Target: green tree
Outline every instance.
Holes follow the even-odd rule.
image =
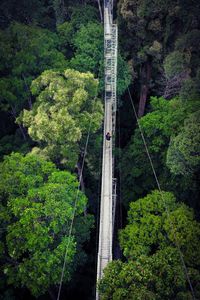
[[[191,61],[189,66],[191,71],[191,76],[194,77],[197,73],[198,69],[200,66],[200,60],[198,54],[199,49],[200,51],[200,45],[199,47],[200,41],[200,30],[192,28],[188,33],[183,34],[176,40],[175,45],[175,49],[180,52],[186,55],[187,56],[187,60]]]
[[[70,63],[71,67],[76,69],[81,72],[85,72],[89,71],[93,73],[99,78],[100,65],[103,64],[103,27],[101,23],[89,23],[79,29],[75,35],[73,44],[75,49],[75,53],[73,58],[72,58]]]
[[[16,118],[20,111],[26,105],[32,106],[32,98],[30,92],[30,86],[33,79],[40,75],[42,71],[49,69],[54,69],[58,70],[66,68],[67,62],[63,54],[58,49],[59,40],[57,35],[47,30],[36,27],[32,27],[18,23],[14,23],[1,33],[1,37],[3,46],[0,55],[3,62],[1,66],[1,71],[3,75],[0,79],[0,103],[1,109],[11,112],[14,118]]]
[[[188,269],[189,276],[195,290],[197,299],[200,291],[198,283],[200,276],[199,269],[200,259],[199,250],[200,224],[194,220],[194,215],[193,211],[183,204],[177,204],[175,198],[172,193],[155,191],[143,198],[131,203],[128,215],[128,225],[119,234],[121,247],[124,255],[128,261],[124,263],[118,261],[112,263],[105,269],[104,276],[99,286],[102,299],[192,299],[188,285],[184,267],[181,262],[179,251],[177,245],[182,252],[184,261]]]
[[[25,126],[28,126],[28,132],[32,139],[39,142],[44,155],[46,155],[57,161],[62,161],[62,163],[66,163],[68,167],[74,168],[77,161],[79,152],[78,143],[85,137],[89,130],[92,134],[100,127],[103,115],[103,109],[101,101],[96,99],[97,95],[98,82],[91,73],[81,73],[74,70],[68,69],[63,72],[50,71],[46,71],[33,82],[31,88],[32,92],[37,98],[35,103],[30,111],[24,110],[21,118]]]
[[[93,73],[98,77],[100,82],[99,86],[99,90],[102,92],[104,88],[104,73],[103,54],[104,56],[103,49],[104,49],[103,42],[103,28],[102,24],[95,22],[91,22],[86,25],[81,27],[77,32],[74,37],[74,41],[73,43],[75,51],[74,56],[70,62],[71,67],[76,69],[79,71],[84,72],[89,71]],[[130,69],[128,65],[123,58],[119,52],[118,54],[118,58],[117,89],[117,93],[119,97],[124,93],[131,81]]]
[[[153,257],[142,256],[136,261],[129,260],[128,262],[114,261],[107,266],[104,272],[104,275],[99,285],[101,300],[111,299],[115,300],[129,300],[134,299],[138,300],[145,299],[151,300],[174,299],[192,299],[190,292],[186,288],[187,285],[184,279],[185,274],[180,264],[180,257],[176,250],[168,247],[151,256]]]
[[[184,81],[181,87],[181,89],[179,95],[181,100],[184,101],[194,101],[198,102],[200,98],[200,87],[199,85],[200,73],[199,71],[197,76],[193,78],[189,78]]]
[[[6,155],[7,155],[13,152],[28,153],[31,149],[31,142],[28,143],[28,141],[26,142],[23,140],[19,131],[15,131],[17,132],[13,135],[7,135],[3,136],[0,140],[0,158],[1,162],[5,154]]]
[[[200,62],[198,54],[199,49],[200,31],[195,28],[186,34],[182,34],[175,42],[175,51],[168,54],[165,58],[163,66],[165,71],[166,81],[166,85],[165,89],[164,96],[168,98],[171,98],[176,95],[179,95],[182,101],[194,100],[198,100],[200,97],[199,76],[200,77],[199,71],[200,67]]]
[[[184,120],[197,106],[196,102],[184,103],[177,98],[167,101],[163,98],[151,97],[151,111],[139,120],[153,163],[155,169],[162,186],[166,189],[170,189],[174,191],[178,189],[178,193],[182,194],[181,189],[186,191],[187,188],[182,185],[183,183],[181,178],[176,177],[176,179],[171,176],[167,167],[166,166],[166,155],[170,140],[171,137],[174,137],[178,134],[184,123]],[[123,201],[125,205],[132,199],[136,200],[140,197],[145,195],[153,189],[156,188],[156,184],[149,160],[147,155],[139,129],[137,127],[130,142],[126,147],[123,153],[121,165],[122,171],[122,183]]]
[[[170,145],[168,149],[167,156],[167,164],[171,172],[175,174],[181,174],[187,176],[187,175],[191,176],[192,175],[199,170],[200,164],[200,135],[199,131],[200,121],[200,111],[197,111],[189,116],[184,122],[184,126],[178,135],[171,139]]]
[[[19,0],[15,1],[11,0],[2,0],[0,6],[0,11],[1,15],[0,26],[1,28],[5,28],[9,26],[11,22],[16,21],[16,22],[20,22],[27,25],[37,25],[43,27],[51,28],[55,26],[55,21],[52,17],[51,5],[51,1],[45,2],[47,1],[41,0],[28,0],[30,1]]]
[[[86,26],[88,23],[95,22],[96,22],[97,25],[98,19],[98,13],[95,7],[86,4],[83,6],[84,5],[80,5],[70,6],[69,8],[70,20],[58,25],[57,26],[57,32],[59,37],[59,41],[60,49],[65,55],[66,56],[70,58],[73,56],[74,48],[74,38],[76,34],[82,26]]]
[[[89,238],[89,234],[93,221],[92,217],[88,215],[84,217],[82,215],[87,202],[86,196],[78,190],[78,182],[75,176],[66,171],[59,171],[54,164],[31,154],[24,156],[18,153],[14,153],[9,156],[7,156],[1,166],[0,174],[2,179],[0,185],[1,212],[0,217],[2,231],[1,232],[1,262],[3,272],[8,284],[19,287],[27,287],[34,296],[39,296],[49,290],[51,286],[59,283],[63,264],[64,255],[67,247],[66,268],[64,274],[64,282],[69,281],[77,266],[85,260],[85,254],[82,248],[83,243]],[[75,211],[74,227],[70,237],[69,230],[74,214]]]
[[[64,5],[64,1],[57,0],[53,0],[52,2],[54,10],[55,17],[56,21],[56,25],[62,24],[65,20],[67,14],[66,13],[66,9]]]
[[[170,7],[170,4],[162,1],[153,1],[151,2],[147,0],[120,0],[118,6],[118,14],[121,25],[120,28],[120,36],[122,48],[127,54],[128,59],[132,60],[134,70],[138,70],[138,83],[139,105],[138,114],[140,118],[144,113],[147,97],[152,84],[152,75],[160,72],[158,64],[160,64],[162,57],[163,50],[165,47],[164,39],[165,29],[164,25],[166,16],[168,10],[167,3]]]
[[[199,65],[198,49],[199,33],[199,19],[198,14],[200,6],[198,0],[193,3],[189,1],[181,2],[177,0],[169,1],[157,0],[153,1],[145,0],[120,0],[118,4],[118,13],[120,44],[128,59],[132,61],[133,67],[138,76],[136,76],[135,89],[139,99],[139,104],[138,115],[141,116],[144,114],[145,107],[148,95],[151,91],[155,95],[162,95],[166,94],[170,98],[180,93],[181,85],[175,87],[174,84],[175,79],[182,82],[186,79],[186,74],[169,81],[164,75],[163,66],[163,61],[169,53],[171,62],[175,60],[174,64],[170,65],[175,69],[180,69],[183,60],[189,61],[188,69],[196,70]],[[192,77],[195,75],[191,73],[190,76]],[[175,92],[171,92],[176,88]],[[169,86],[171,91],[169,92]]]
[[[189,55],[186,54],[178,51],[173,51],[175,52],[171,52],[165,59],[164,64],[165,73],[167,77],[168,78],[173,77],[186,70],[189,66],[190,59]]]

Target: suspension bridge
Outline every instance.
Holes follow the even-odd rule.
[[[104,128],[102,171],[101,184],[101,192],[99,232],[97,263],[97,271],[96,282],[98,283],[103,276],[103,270],[112,259],[113,249],[113,236],[115,215],[116,199],[116,187],[117,181],[114,175],[114,157],[113,150],[115,147],[115,130],[116,118],[117,100],[116,96],[117,80],[117,58],[118,36],[118,32],[117,25],[113,23],[113,0],[104,0],[104,79],[105,83],[104,106]],[[141,126],[138,120],[138,118],[130,91],[128,87],[129,95],[135,117],[143,142],[157,186],[158,190],[160,191],[162,200],[165,206],[166,213],[169,214],[168,208],[165,202],[157,175],[154,168],[153,164]],[[184,259],[176,236],[175,235],[176,246],[180,255],[180,259],[191,293],[192,299],[196,299]],[[59,287],[57,298],[59,300],[63,281],[69,243],[66,248]],[[87,149],[90,132],[89,128],[86,141],[84,154],[79,181],[79,185],[77,191],[77,196],[79,190],[83,172],[85,157]],[[76,196],[72,221],[70,226],[69,235],[70,237],[72,234],[72,229],[75,215],[76,205],[78,198]],[[98,291],[96,287],[96,300],[100,299]],[[107,141],[106,136],[108,132],[111,136],[111,139]],[[172,230],[174,230],[173,222],[171,225]]]
[[[104,63],[105,93],[104,98],[105,102],[104,125],[103,155],[102,166],[101,196],[100,212],[99,233],[98,255],[97,260],[97,283],[103,274],[103,270],[112,258],[112,251],[114,222],[116,201],[116,180],[114,177],[114,158],[113,151],[115,143],[115,133],[116,111],[117,106],[116,91],[117,69],[117,25],[113,23],[113,0],[104,0]],[[111,141],[106,140],[106,135],[109,131],[111,135]],[[96,292],[96,299],[99,300],[98,289]]]
[[[106,266],[112,259],[113,249],[112,250],[113,240],[113,235],[115,215],[116,199],[116,178],[114,178],[114,159],[113,150],[115,147],[115,130],[117,101],[116,97],[117,77],[117,58],[118,36],[117,25],[113,23],[113,0],[104,0],[104,70],[105,88],[104,103],[105,107],[104,118],[104,128],[103,151],[102,169],[101,188],[100,216],[99,229],[99,237],[97,263],[97,284],[103,275],[103,271]],[[135,117],[140,131],[143,142],[159,192],[160,191],[162,200],[165,206],[166,213],[169,214],[168,208],[165,202],[157,175],[154,168],[153,164],[147,145],[133,102],[129,88],[128,91]],[[180,257],[180,261],[190,288],[192,299],[196,300],[193,288],[178,241],[175,235],[176,244]],[[107,141],[106,136],[107,132],[111,133],[111,140]],[[96,288],[96,300],[99,300],[98,288]],[[173,231],[175,225],[171,224]]]

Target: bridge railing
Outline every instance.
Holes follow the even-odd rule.
[[[112,23],[112,10],[113,0],[104,0],[104,70],[105,74],[104,78],[105,84],[105,104],[104,127],[103,157],[102,174],[101,200],[99,238],[97,270],[97,281],[103,276],[103,270],[106,266],[108,262],[112,260],[112,253],[113,233],[116,202],[116,180],[114,177],[114,159],[112,150],[115,145],[115,124],[117,104],[116,90],[117,82],[117,25]],[[107,142],[105,136],[108,130],[111,134],[112,143]],[[96,299],[99,299],[98,291],[97,289]]]

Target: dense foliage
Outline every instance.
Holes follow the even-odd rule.
[[[102,1],[82,0],[2,0],[0,4],[0,104],[0,219],[1,225],[0,258],[2,267],[0,289],[0,299],[18,299],[38,296],[44,293],[44,299],[54,298],[57,291],[65,251],[68,246],[67,264],[64,276],[64,298],[93,299],[95,295],[95,236],[89,239],[93,222],[91,212],[95,214],[97,227],[100,185],[103,107],[104,82],[103,13]],[[118,148],[114,151],[116,159],[117,192],[119,201],[119,210],[123,208],[123,214],[116,212],[116,224],[123,224],[125,228],[119,231],[120,245],[124,258],[113,262],[105,270],[105,275],[99,286],[102,299],[191,299],[191,294],[180,257],[179,247],[197,299],[200,292],[199,222],[200,136],[199,132],[200,118],[200,2],[196,0],[166,0],[119,0],[114,2],[114,17],[119,29],[117,93],[118,107],[115,139]],[[156,191],[157,185],[141,136],[140,127],[143,133],[155,171],[163,193]],[[139,117],[140,129],[135,120],[127,89],[128,85]],[[68,233],[74,211],[75,216],[71,238]],[[122,218],[128,213],[128,221]],[[83,156],[84,160],[84,170],[82,175]]]
[[[101,281],[99,286],[102,299],[191,299],[191,292],[187,280],[187,275],[189,276],[197,298],[199,297],[200,287],[198,282],[200,277],[199,267],[200,261],[199,249],[200,243],[200,224],[195,221],[193,211],[183,204],[177,204],[175,198],[172,193],[155,191],[143,198],[131,203],[128,215],[128,224],[124,229],[120,231],[120,244],[127,262],[115,261],[109,264],[105,271],[105,275]],[[180,256],[182,253],[184,261],[186,265],[188,274],[185,274],[185,267]]]
[[[62,162],[68,165],[68,167],[74,168],[78,158],[78,149],[77,144],[90,128],[90,132],[93,133],[100,127],[102,119],[103,109],[100,100],[96,99],[97,93],[98,82],[91,73],[81,73],[74,70],[68,69],[63,72],[49,71],[45,71],[36,79],[32,82],[31,89],[32,93],[37,97],[35,102],[31,110],[24,110],[19,120],[22,119],[24,125],[28,127],[28,132],[33,140],[40,142],[44,155],[48,156],[52,159],[58,161],[62,159]]]
[[[198,184],[198,179],[197,175],[200,169],[198,148],[200,143],[198,129],[199,120],[198,101],[183,102],[178,97],[167,101],[163,98],[152,97],[151,100],[151,111],[140,119],[140,125],[144,134],[148,149],[157,175],[162,187],[173,191],[180,200],[188,201],[194,207],[199,207],[197,190]],[[123,169],[122,180],[123,198],[125,206],[131,199],[136,200],[139,196],[144,195],[149,191],[157,186],[154,176],[139,129],[137,128],[129,143],[125,148],[121,163]],[[193,196],[188,200],[188,193]],[[131,160],[131,164],[128,163]]]
[[[199,177],[200,167],[199,154],[200,144],[199,131],[200,89],[199,78],[200,62],[198,53],[200,33],[199,2],[161,1],[133,0],[119,0],[118,5],[118,16],[120,35],[120,46],[132,67],[132,76],[134,80],[134,86],[131,90],[139,118],[140,129],[137,125],[133,132],[128,134],[125,141],[121,136],[123,147],[120,156],[118,167],[121,183],[121,200],[127,210],[130,204],[130,209],[128,213],[128,225],[119,232],[119,238],[125,261],[118,260],[110,263],[104,272],[104,276],[99,285],[101,299],[192,299],[192,293],[186,276],[190,278],[195,297],[199,298],[199,231]],[[129,96],[123,97],[127,109],[123,108],[120,115],[122,122],[120,130],[124,133],[131,128],[130,119],[133,123],[132,107],[127,104]],[[151,192],[158,188],[154,172],[162,189],[169,192]],[[153,171],[146,150],[147,146],[154,169]],[[147,143],[145,147],[141,133]]]
[[[6,157],[3,163],[1,163],[1,182],[0,186],[1,208],[0,222],[3,229],[1,232],[1,265],[9,283],[15,286],[28,287],[32,294],[37,296],[47,291],[51,285],[59,284],[61,274],[64,255],[67,248],[67,254],[66,261],[67,265],[64,275],[64,281],[69,281],[77,265],[84,262],[85,254],[82,249],[82,245],[89,237],[89,230],[92,224],[93,218],[89,215],[83,218],[81,215],[86,207],[87,200],[84,194],[78,190],[78,182],[75,176],[66,171],[59,171],[54,164],[31,154],[24,156],[16,153]],[[71,223],[74,217],[74,206],[76,204],[75,217],[72,235],[69,235]]]

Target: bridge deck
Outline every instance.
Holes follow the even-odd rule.
[[[115,184],[113,190],[113,181],[116,185],[116,181],[113,178],[113,170],[114,162],[112,150],[114,143],[115,126],[116,104],[116,93],[117,47],[117,26],[112,23],[112,0],[104,0],[104,51],[105,85],[105,103],[104,126],[103,152],[102,171],[101,200],[100,214],[99,237],[97,272],[97,281],[103,276],[103,270],[106,266],[108,262],[112,260],[112,247],[113,225],[113,220],[115,204],[115,198],[112,191],[117,189]],[[106,141],[106,134],[108,131],[111,135],[111,141]],[[99,299],[98,290],[96,294],[96,299]]]

